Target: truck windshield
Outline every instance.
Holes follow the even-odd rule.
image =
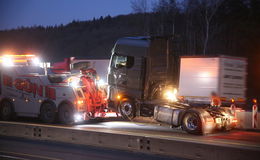
[[[112,59],[112,65],[111,63],[112,68],[116,68],[116,69],[124,67],[131,68],[133,66],[134,62],[134,57],[128,56],[118,55],[114,55]]]
[[[114,56],[112,62],[112,67],[115,68],[119,68],[126,67],[127,63],[127,56],[115,55]]]
[[[90,61],[81,61],[83,62],[79,62],[72,64],[72,69],[76,70],[80,70],[82,68],[87,68],[91,66]]]

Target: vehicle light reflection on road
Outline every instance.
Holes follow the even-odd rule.
[[[213,139],[221,139],[232,140],[245,141],[250,142],[254,142],[259,144],[259,148],[260,146],[260,133],[258,132],[251,132],[241,131],[238,131],[234,132],[230,132],[229,134],[225,134],[219,135],[208,136],[208,138]]]

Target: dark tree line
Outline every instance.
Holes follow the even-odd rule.
[[[148,14],[149,24],[147,30],[149,31],[149,35],[173,35],[176,41],[174,45],[176,45],[175,54],[184,55],[204,55],[208,56],[213,55],[226,55],[247,57],[248,61],[248,88],[247,92],[249,98],[260,98],[260,72],[260,0],[187,0],[183,1],[171,0],[158,0],[153,6],[152,13]],[[142,21],[143,23],[147,23],[146,21]]]
[[[175,54],[182,55],[217,55],[221,54],[235,56],[242,56],[248,58],[248,96],[260,96],[260,62],[260,0],[185,0],[181,1],[173,0],[161,0],[153,1],[152,7],[149,9],[148,0],[133,0],[131,6],[133,9],[133,13],[128,15],[113,17],[108,16],[98,18],[88,21],[73,21],[66,25],[51,26],[45,27],[40,26],[26,27],[21,27],[13,30],[0,31],[0,50],[3,54],[5,50],[12,50],[17,53],[30,52],[39,53],[45,60],[52,61],[60,61],[65,57],[73,56],[81,58],[109,58],[111,53],[111,49],[118,38],[126,36],[160,35],[173,36],[175,40],[174,42],[176,47]]]

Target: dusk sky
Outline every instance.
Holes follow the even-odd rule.
[[[122,14],[128,14],[132,12],[130,0],[0,0],[0,30],[11,29],[16,28],[20,26],[26,26],[40,25],[44,26],[53,25],[67,24],[73,20],[78,20],[82,21],[87,20],[91,20],[95,17],[98,18],[101,16],[108,16],[106,15],[114,16]]]

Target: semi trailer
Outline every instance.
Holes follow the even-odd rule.
[[[174,45],[170,38],[160,37],[127,37],[118,39],[113,48],[108,73],[108,107],[116,111],[120,112],[125,119],[132,120],[138,117],[148,117],[159,123],[167,124],[174,127],[180,127],[189,133],[196,134],[202,134],[209,133],[216,129],[230,129],[235,127],[237,121],[235,116],[229,108],[231,98],[238,100],[243,104],[245,97],[246,63],[246,59],[240,58],[223,56],[209,57],[181,57],[174,53]],[[212,104],[211,96],[214,94],[225,100],[222,105],[218,104],[216,105]]]

